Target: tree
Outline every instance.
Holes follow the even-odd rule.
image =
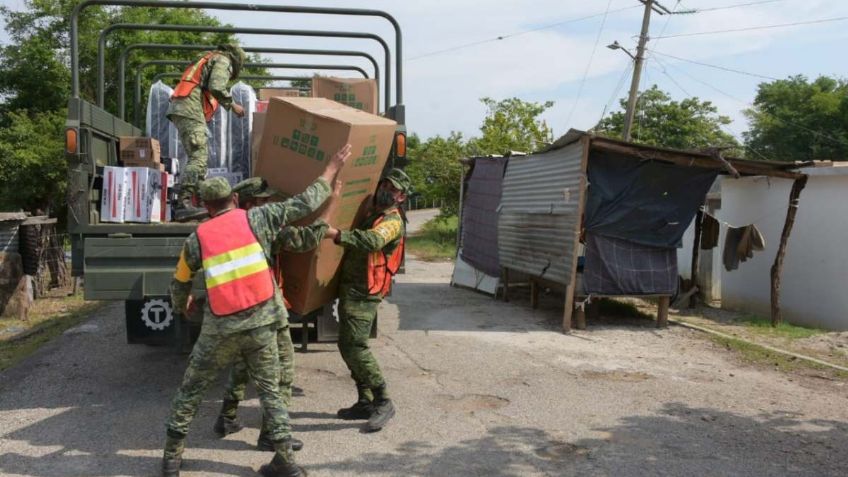
[[[634,126],[631,130],[633,142],[678,149],[696,149],[710,147],[739,146],[733,136],[723,131],[721,127],[731,123],[730,117],[719,115],[716,107],[709,101],[701,101],[696,97],[675,101],[667,94],[654,85],[649,90],[641,92],[637,99],[637,112]],[[596,133],[615,138],[622,138],[625,115],[625,111],[618,111],[601,120],[595,128]],[[627,98],[622,98],[620,102],[622,109],[626,108]]]
[[[452,131],[448,137],[435,136],[423,142],[415,135],[411,136],[408,146],[409,163],[406,170],[412,182],[415,195],[428,201],[433,200],[444,204],[440,214],[444,216],[455,215],[458,209],[460,182],[464,171],[460,160],[467,156],[466,149],[461,133]]]
[[[488,108],[487,114],[480,128],[482,134],[480,138],[476,138],[469,141],[469,152],[473,155],[504,154],[511,151],[534,152],[552,141],[552,131],[545,122],[539,120],[538,116],[555,104],[550,100],[543,103],[528,102],[515,98],[498,101],[485,97],[479,100]]]
[[[752,107],[744,112],[751,122],[750,130],[744,134],[747,145],[770,159],[784,161],[811,160],[848,160],[848,81],[822,76],[809,83],[806,77],[799,75],[786,79],[760,84]]]

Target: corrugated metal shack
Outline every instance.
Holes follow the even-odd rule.
[[[520,272],[530,278],[532,306],[537,305],[539,285],[565,290],[563,330],[571,330],[575,298],[607,296],[654,296],[659,298],[658,326],[665,326],[670,296],[677,292],[677,267],[675,251],[685,230],[694,218],[701,220],[700,208],[717,174],[778,177],[796,181],[789,204],[796,204],[807,177],[793,170],[800,164],[758,161],[724,158],[719,151],[684,151],[634,144],[572,130],[545,150],[528,156],[510,159],[503,179],[503,191],[499,208],[497,246],[505,299],[508,299],[510,271]],[[787,223],[772,274],[773,315],[779,315],[779,277],[783,254],[794,217],[795,207],[789,207]],[[585,266],[581,266],[591,284],[584,287],[578,274],[578,257],[583,251],[582,242],[586,244]],[[578,306],[578,327],[585,327],[583,307]],[[700,234],[696,231],[695,250],[700,242]]]

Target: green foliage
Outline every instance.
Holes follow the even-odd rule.
[[[21,208],[32,211],[40,209],[46,212],[54,212],[63,206],[67,171],[63,149],[65,113],[63,109],[57,112],[37,113],[30,115],[24,111],[10,112],[8,118],[9,125],[0,129],[0,184],[4,184],[0,191],[0,210],[15,210]]]
[[[408,238],[408,250],[418,258],[425,261],[450,260],[456,256],[456,238],[458,226],[458,216],[446,217],[440,216],[431,220],[424,224],[420,232]]]
[[[406,169],[412,179],[415,193],[426,201],[434,201],[445,204],[440,212],[444,216],[456,215],[458,209],[460,186],[463,174],[463,167],[460,160],[467,157],[501,154],[517,151],[533,152],[552,141],[552,130],[537,117],[554,104],[550,101],[540,104],[513,98],[497,101],[490,98],[481,98],[482,102],[487,106],[488,112],[480,128],[481,136],[465,141],[461,133],[453,132],[447,137],[436,136],[423,141],[416,135],[411,135],[408,140],[408,155],[410,162]]]
[[[480,129],[481,137],[470,140],[468,145],[469,153],[473,155],[506,154],[512,151],[532,153],[553,141],[552,131],[545,121],[540,121],[537,117],[555,104],[550,100],[543,103],[528,102],[515,98],[498,101],[484,96],[480,101],[487,106],[488,112]]]
[[[417,136],[413,135],[408,143],[408,149],[409,165],[405,168],[413,184],[413,193],[428,200],[434,200],[444,201],[445,205],[442,209],[442,215],[455,215],[458,208],[460,183],[463,173],[463,167],[459,160],[467,156],[466,149],[461,133],[453,132],[446,138],[437,135],[422,143]]]
[[[799,75],[786,79],[760,84],[752,108],[745,111],[752,127],[745,135],[747,145],[770,159],[783,161],[812,160],[848,160],[848,81],[822,76],[811,82],[806,77]]]
[[[709,101],[701,101],[696,97],[675,101],[655,85],[648,90],[642,92],[637,99],[637,112],[631,132],[633,142],[678,149],[696,149],[708,147],[738,146],[738,142],[731,135],[723,131],[721,127],[732,122],[728,116],[719,115],[716,107]],[[623,137],[625,111],[618,111],[604,118],[595,128],[596,133],[616,138]],[[626,109],[627,98],[620,99],[622,109]]]

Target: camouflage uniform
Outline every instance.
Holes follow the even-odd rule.
[[[218,371],[240,358],[245,360],[256,385],[272,441],[279,442],[290,436],[287,410],[280,397],[278,384],[279,376],[278,348],[276,341],[278,327],[287,325],[287,314],[279,288],[275,287],[274,297],[249,309],[231,315],[217,316],[212,313],[207,302],[204,307],[201,334],[193,349],[183,381],[173,401],[170,415],[167,420],[168,438],[165,449],[165,460],[180,458],[188,428],[196,413],[204,393],[216,378]],[[286,201],[252,208],[248,213],[248,223],[270,262],[273,243],[282,235],[281,226],[300,219],[317,210],[330,195],[332,189],[324,179],[318,179],[302,193]],[[202,268],[200,246],[196,233],[192,233],[186,240],[171,286],[171,296],[175,309],[185,314],[192,286],[192,276]],[[204,200],[212,200],[207,191],[210,183],[230,189],[221,177],[202,182],[200,190]],[[292,458],[280,446],[276,457],[287,463]]]
[[[339,290],[339,333],[338,346],[341,354],[357,386],[360,400],[372,401],[376,398],[388,399],[384,378],[377,362],[369,348],[368,342],[378,307],[384,296],[369,294],[367,273],[369,254],[381,250],[387,255],[391,254],[399,244],[405,233],[405,221],[397,207],[393,206],[370,215],[354,230],[341,232],[336,242],[345,248],[345,254],[341,268]],[[400,189],[408,191],[409,186],[408,182],[394,185]],[[381,217],[382,221],[377,226],[373,225]],[[382,396],[375,396],[375,391]]]
[[[305,252],[316,248],[323,238],[328,226],[324,221],[319,219],[311,225],[303,227],[286,226],[273,245],[272,253],[276,255],[282,251],[297,252]],[[280,365],[280,375],[279,384],[281,397],[286,409],[290,408],[294,375],[294,349],[287,321],[280,323],[277,333],[278,352]],[[224,403],[221,414],[224,418],[236,419],[238,402],[244,400],[249,376],[247,361],[239,360],[232,367],[224,395]],[[240,199],[248,199],[272,197],[279,195],[277,191],[269,187],[260,178],[249,178],[235,186],[234,191],[238,193]],[[268,430],[263,428],[261,434],[266,434]]]
[[[181,198],[189,197],[197,192],[197,185],[206,177],[208,157],[208,129],[203,110],[202,99],[202,90],[208,90],[221,106],[228,110],[232,107],[233,100],[227,88],[228,81],[237,77],[237,70],[244,61],[243,52],[216,52],[204,66],[201,74],[202,80],[201,87],[197,87],[185,98],[173,98],[170,103],[167,116],[174,124],[178,131],[180,142],[187,153],[188,163],[181,172]]]

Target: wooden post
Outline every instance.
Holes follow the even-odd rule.
[[[574,313],[575,323],[574,322],[575,328],[582,330],[586,329],[586,312],[585,307],[589,305],[584,305],[584,306],[576,308]]]
[[[670,296],[660,296],[658,303],[657,322],[656,324],[657,328],[666,328],[668,324],[668,315],[670,300]]]
[[[570,332],[572,323],[572,316],[574,312],[574,295],[575,295],[579,242],[581,234],[582,225],[582,219],[584,211],[586,190],[588,182],[587,174],[588,170],[588,161],[591,145],[591,137],[587,135],[582,137],[580,141],[583,148],[581,156],[580,171],[581,171],[579,189],[577,196],[578,203],[575,213],[575,228],[573,234],[572,250],[566,252],[571,252],[571,263],[570,278],[565,293],[565,303],[563,313],[563,322],[562,326],[565,333]]]
[[[503,269],[503,282],[502,286],[503,294],[503,302],[509,302],[508,289],[509,291],[509,269],[505,267]]]
[[[702,226],[704,215],[703,209],[699,209],[695,219],[694,240],[693,244],[691,266],[691,282],[689,286],[692,288],[697,287],[698,283],[698,276],[700,260],[700,248],[702,233]],[[697,302],[697,293],[693,293],[689,299],[688,308],[694,308]]]
[[[774,263],[771,269],[771,318],[772,326],[778,326],[782,320],[780,313],[780,292],[782,267],[789,236],[793,227],[798,206],[800,193],[804,188],[809,177],[805,175],[794,181],[790,194],[789,200],[789,204],[779,246]]]

